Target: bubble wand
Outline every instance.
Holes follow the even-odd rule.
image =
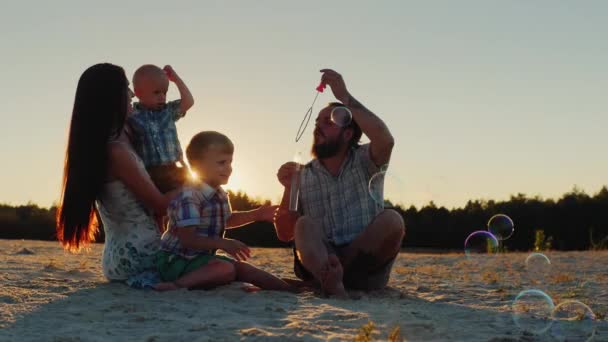
[[[311,105],[307,111],[299,127],[298,131],[296,135],[295,141],[298,142],[302,136],[309,123],[312,113],[313,107],[320,93],[324,93],[323,92],[326,87],[326,84],[322,82],[316,87],[316,94]]]

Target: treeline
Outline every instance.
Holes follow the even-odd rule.
[[[0,239],[21,239],[44,240],[56,240],[55,227],[55,219],[56,207],[46,208],[42,208],[32,203],[19,206],[12,206],[4,204],[0,204]]]
[[[604,187],[597,193],[591,196],[577,189],[565,194],[560,199],[545,199],[518,194],[505,201],[481,200],[470,201],[462,208],[448,209],[444,207],[438,207],[432,202],[419,209],[413,206],[406,208],[401,205],[391,206],[403,216],[408,231],[403,246],[410,247],[424,247],[440,249],[462,249],[465,238],[474,230],[485,230],[487,222],[492,215],[500,213],[510,216],[515,223],[515,234],[503,243],[508,250],[531,250],[537,242],[538,230],[550,242],[551,248],[558,250],[582,250],[608,247],[608,189]],[[43,208],[31,203],[20,206],[0,205],[0,239],[22,239],[55,240],[55,219],[56,207]],[[241,240],[251,246],[266,247],[287,246],[276,238],[273,224],[259,221],[242,228],[228,231],[227,236]],[[237,211],[253,209],[270,201],[250,197],[242,192],[229,192],[232,208]],[[97,242],[103,242],[103,228],[97,236]]]
[[[533,249],[538,231],[542,231],[544,236],[550,243],[552,249],[563,250],[608,249],[608,189],[604,186],[599,192],[591,196],[577,189],[565,194],[558,200],[529,197],[523,194],[513,196],[507,201],[480,200],[470,201],[462,208],[449,210],[443,207],[437,207],[432,202],[420,209],[413,207],[406,209],[395,207],[404,218],[407,229],[407,237],[404,246],[428,247],[444,249],[463,249],[466,237],[474,231],[487,229],[487,222],[494,214],[507,214],[515,222],[515,233],[503,243],[507,250],[527,251]]]

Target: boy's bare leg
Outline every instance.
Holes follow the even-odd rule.
[[[381,213],[366,227],[364,231],[357,236],[353,242],[342,250],[341,255],[342,266],[346,269],[350,267],[353,260],[360,252],[371,256],[377,264],[375,266],[380,267],[384,265],[398,254],[405,234],[405,228],[403,219],[399,213],[388,208]]]
[[[320,226],[307,216],[301,216],[296,223],[294,235],[297,255],[306,269],[310,271],[317,280],[321,283],[322,289],[330,295],[346,298],[347,296],[342,280],[342,267],[334,254],[329,255],[324,241],[324,237]]]
[[[181,288],[194,288],[192,287],[207,289],[226,284],[234,281],[236,276],[235,267],[232,263],[221,260],[211,260],[209,263],[189,273],[184,275],[173,282],[165,282],[157,284],[154,288],[155,290],[162,291],[175,290]]]
[[[264,290],[286,291],[297,292],[297,289],[283,280],[267,272],[257,268],[254,266],[245,262],[236,261],[234,264],[236,272],[236,280],[244,282],[250,283]]]

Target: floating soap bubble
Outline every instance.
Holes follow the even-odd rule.
[[[528,279],[536,283],[540,282],[544,282],[550,274],[551,268],[551,262],[549,258],[544,254],[535,252],[530,254],[526,259],[525,262],[526,271],[528,275]]]
[[[551,317],[552,318],[551,335],[559,341],[591,341],[595,335],[596,327],[596,317],[591,309],[585,304],[579,301],[573,300],[568,300],[559,304],[553,309]]]
[[[487,231],[475,231],[468,236],[465,240],[464,246],[465,254],[468,259],[472,259],[483,258],[483,256],[492,255],[497,254],[499,245],[497,239],[494,235]]]
[[[351,123],[352,119],[352,115],[351,111],[347,108],[345,107],[339,106],[332,109],[330,117],[332,122],[341,127],[345,127],[349,125]]]
[[[535,289],[530,289],[521,292],[517,295],[512,305],[512,317],[514,322],[521,330],[538,335],[544,334],[552,325],[551,315],[555,306],[551,298],[543,291]]]
[[[487,227],[488,225],[488,231],[492,233],[499,240],[505,240],[512,236],[514,229],[514,224],[511,218],[506,215],[502,214],[498,214],[493,216],[492,216],[488,222]]]
[[[402,202],[405,191],[403,182],[392,172],[385,167],[382,167],[379,172],[378,172],[371,177],[368,186],[368,190],[369,194],[378,205],[386,208]]]

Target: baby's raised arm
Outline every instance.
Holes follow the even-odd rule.
[[[190,91],[183,80],[181,79],[175,71],[170,65],[166,65],[163,69],[167,75],[168,79],[176,85],[180,94],[181,101],[179,110],[182,114],[187,112],[194,104],[194,99]]]

